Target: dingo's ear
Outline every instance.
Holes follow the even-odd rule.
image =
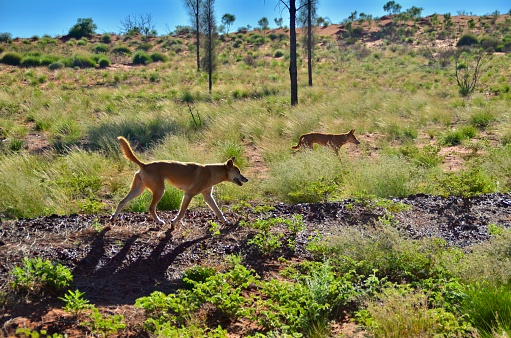
[[[353,134],[355,131],[355,129],[351,129],[353,130],[350,130],[349,134]]]
[[[230,158],[232,159],[227,160],[226,164],[228,168],[230,168],[234,166],[234,163],[235,157]]]

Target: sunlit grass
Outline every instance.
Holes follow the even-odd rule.
[[[212,94],[207,91],[207,74],[195,70],[194,59],[183,53],[173,54],[169,61],[153,63],[144,67],[121,66],[108,69],[76,69],[67,67],[55,70],[41,67],[27,69],[11,67],[0,73],[0,82],[7,84],[0,91],[0,135],[4,139],[0,151],[7,158],[28,157],[25,141],[29,134],[37,134],[50,144],[49,153],[67,156],[75,152],[73,146],[84,147],[103,156],[118,173],[106,171],[100,175],[106,183],[114,176],[131,179],[133,168],[120,152],[117,136],[123,135],[131,141],[138,156],[146,160],[169,159],[207,163],[222,162],[234,155],[240,167],[253,176],[249,186],[221,188],[226,200],[250,199],[246,192],[272,200],[301,201],[343,198],[353,196],[403,196],[417,192],[435,193],[438,183],[446,180],[437,156],[426,166],[419,163],[427,154],[422,147],[443,142],[449,131],[471,126],[475,131],[471,138],[495,137],[502,146],[493,147],[490,156],[482,141],[472,146],[462,140],[459,146],[477,149],[466,168],[481,167],[497,182],[492,189],[509,192],[511,181],[507,178],[508,167],[505,144],[511,140],[511,134],[505,132],[511,125],[510,102],[504,85],[510,59],[498,56],[493,70],[484,76],[485,86],[503,89],[502,95],[489,98],[478,92],[468,99],[460,99],[450,69],[430,66],[423,55],[405,46],[392,46],[376,50],[353,46],[342,49],[330,41],[317,50],[312,87],[308,87],[306,61],[299,59],[299,105],[291,107],[289,103],[289,83],[288,56],[274,57],[283,42],[276,43],[268,41],[268,46],[250,48],[252,59],[246,59],[247,50],[226,45],[220,51],[221,63],[215,75]],[[301,134],[316,131],[341,133],[354,129],[363,141],[356,150],[343,149],[338,157],[326,148],[292,155],[292,148]],[[37,50],[43,55],[69,57],[85,46],[75,44],[32,43],[16,45],[20,53]],[[113,62],[130,62],[130,58],[111,55]],[[53,162],[45,157],[40,165],[54,166]],[[401,157],[403,147],[416,150]],[[115,204],[109,195],[105,195],[107,205]],[[310,186],[299,186],[302,181],[312,182]],[[51,206],[45,209],[67,210]],[[43,198],[40,203],[52,204]]]

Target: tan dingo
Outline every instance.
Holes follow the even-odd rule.
[[[301,147],[313,148],[313,144],[315,143],[319,144],[333,148],[337,153],[343,144],[348,142],[352,143],[356,145],[360,144],[354,134],[355,130],[353,129],[347,133],[341,134],[310,133],[301,135],[298,142],[297,146],[292,146],[293,149],[298,149]]]
[[[152,192],[152,200],[149,209],[150,214],[154,221],[160,224],[166,224],[163,220],[156,215],[156,207],[163,195],[165,190],[164,181],[166,180],[171,184],[184,192],[184,194],[178,215],[171,220],[172,226],[183,217],[188,206],[192,198],[200,192],[203,196],[204,200],[215,214],[223,223],[229,224],[218,207],[212,195],[213,186],[222,182],[227,181],[234,183],[240,186],[249,181],[241,173],[239,169],[234,163],[234,157],[228,160],[224,163],[203,165],[196,163],[172,161],[160,161],[144,163],[137,158],[128,142],[124,137],[120,136],[118,139],[125,157],[139,166],[140,170],[135,174],[130,191],[126,197],[120,201],[114,213],[111,218],[112,222],[116,219],[120,211],[126,203],[138,196],[147,188]]]

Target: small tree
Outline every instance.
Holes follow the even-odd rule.
[[[389,14],[396,14],[400,13],[402,6],[398,4],[394,1],[388,1],[383,7],[384,11],[389,12]]]
[[[223,15],[221,19],[222,24],[225,25],[226,29],[226,32],[229,33],[229,29],[236,19],[234,15],[232,14],[227,13]]]
[[[269,28],[269,22],[267,18],[265,16],[258,21],[258,24],[261,30],[268,30]]]
[[[283,22],[283,18],[281,17],[279,18],[274,18],[274,21],[278,28],[282,28]]]
[[[478,83],[480,77],[483,60],[487,54],[481,49],[473,52],[466,48],[461,48],[455,55],[455,76],[460,94],[464,97],[468,96],[473,93]]]
[[[217,64],[216,46],[217,42],[216,19],[214,13],[214,4],[215,0],[203,0],[203,10],[201,13],[201,27],[203,31],[204,41],[204,55],[202,61],[202,67],[208,71],[209,87],[209,91],[211,94],[212,90],[213,73],[216,68]]]
[[[97,29],[97,25],[92,22],[94,21],[90,18],[79,18],[76,23],[69,31],[69,36],[76,39],[80,39],[83,37],[89,37],[95,34],[95,30]]]

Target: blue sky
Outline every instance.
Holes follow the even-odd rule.
[[[174,31],[177,25],[189,25],[190,22],[182,0],[153,0],[149,1],[131,0],[118,1],[100,0],[89,0],[85,1],[71,0],[26,0],[22,1],[0,0],[0,33],[11,33],[13,37],[27,37],[48,35],[53,36],[66,35],[79,18],[91,18],[98,28],[96,33],[120,33],[121,21],[129,16],[143,16],[150,14],[158,34],[162,35]],[[289,13],[277,6],[280,1],[276,0],[215,0],[215,11],[218,25],[223,14],[229,13],[235,15],[236,19],[230,30],[248,26],[257,27],[257,22],[264,17],[268,19],[271,27],[276,27],[274,19],[282,17],[285,25],[289,18]],[[405,10],[414,6],[423,8],[422,16],[427,16],[436,13],[440,14],[449,13],[454,16],[461,11],[481,15],[492,13],[497,10],[502,14],[508,13],[511,9],[511,2],[500,0],[419,0],[407,1],[393,0]],[[383,6],[388,0],[362,0],[358,1],[338,0],[320,0],[318,15],[329,18],[332,23],[339,23],[355,11],[378,17],[384,15]]]

